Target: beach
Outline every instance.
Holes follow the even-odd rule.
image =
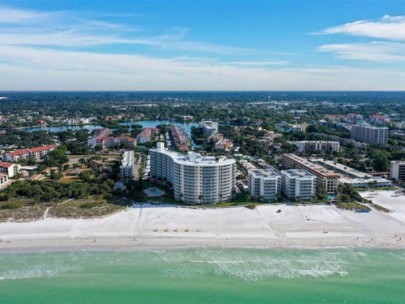
[[[338,248],[342,247],[355,248],[405,248],[405,196],[395,196],[394,191],[379,191],[377,192],[361,192],[362,196],[391,211],[387,213],[374,209],[367,213],[358,213],[353,211],[341,210],[332,205],[302,205],[298,206],[278,205],[262,205],[253,210],[244,207],[224,208],[197,208],[168,205],[136,205],[125,210],[103,218],[91,219],[70,219],[48,218],[37,221],[20,223],[14,222],[0,222],[0,251],[59,251],[89,249],[112,250],[182,248],[202,247],[207,248]]]

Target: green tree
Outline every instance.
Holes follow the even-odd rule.
[[[379,171],[388,171],[389,169],[389,160],[387,155],[388,154],[382,151],[377,151],[373,156],[372,162],[374,170]]]

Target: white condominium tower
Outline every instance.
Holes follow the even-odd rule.
[[[316,191],[316,176],[312,174],[305,170],[295,169],[288,170],[281,170],[282,182],[282,191],[285,196],[290,199],[295,199],[300,198],[305,200],[309,200],[315,195]]]
[[[272,201],[277,199],[281,194],[281,176],[279,172],[274,168],[270,168],[268,169],[252,169],[248,171],[248,177],[249,191],[251,195],[257,196],[262,200],[266,202]]]
[[[164,147],[164,143],[157,143],[157,149],[150,149],[150,176],[153,178],[160,178],[172,184],[174,192],[174,198],[179,201],[182,201],[189,204],[211,204],[228,201],[232,199],[232,191],[235,183],[236,169],[236,161],[233,159],[228,159],[224,157],[218,158],[210,156],[203,156],[194,152],[190,152],[186,155],[171,151]]]
[[[128,183],[134,176],[134,151],[124,151],[122,155],[120,167],[120,171],[119,175],[121,180],[125,183]]]
[[[392,179],[405,181],[405,161],[391,161],[390,170],[390,178]]]
[[[311,162],[294,154],[282,154],[281,159],[283,168],[288,169],[300,169],[305,170],[312,174],[316,176],[317,186],[318,190],[323,191],[327,194],[331,195],[335,195],[338,190],[338,181],[341,176],[333,171],[329,170],[322,166]]]

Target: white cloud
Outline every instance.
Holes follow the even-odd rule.
[[[227,62],[227,64],[239,66],[261,67],[271,66],[276,65],[287,65],[289,62],[285,60],[281,60],[275,61],[269,60],[255,61],[251,60],[253,61],[237,61]]]
[[[146,46],[168,50],[186,51],[203,53],[230,54],[271,54],[270,52],[198,41],[191,41],[186,38],[190,29],[182,28],[172,28],[159,35],[150,36],[142,35],[142,30],[117,23],[108,22],[97,20],[90,20],[81,18],[80,14],[69,12],[41,12],[5,7],[0,7],[0,45],[17,45],[36,46],[82,48],[93,46],[106,45],[118,45]],[[20,25],[17,27],[11,27],[9,23],[13,23]],[[34,27],[30,22],[36,22]]]
[[[320,32],[322,34],[347,34],[351,35],[384,39],[393,40],[405,40],[405,16],[391,16],[387,15],[376,21],[364,20],[357,21],[333,27],[328,28]]]
[[[405,61],[405,43],[381,42],[371,42],[369,43],[358,43],[336,44],[331,44],[323,45],[318,48],[318,51],[324,52],[328,52],[333,53],[336,57],[344,59],[359,60],[381,62],[386,62]]]
[[[175,59],[164,59],[138,55],[98,54],[85,52],[63,51],[25,47],[5,46],[0,48],[0,57],[3,61],[0,65],[0,90],[158,90],[367,90],[372,89],[379,90],[397,90],[405,88],[405,72],[394,72],[383,69],[359,69],[344,67],[320,67],[292,68],[276,66],[269,69],[258,68],[250,66],[236,66],[214,61],[183,58]]]
[[[60,16],[61,13],[41,12],[36,11],[32,10],[19,9],[0,5],[0,24],[24,24],[41,21],[45,21],[55,17]]]

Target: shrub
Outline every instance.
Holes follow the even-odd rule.
[[[6,204],[2,207],[4,209],[13,210],[21,208],[23,206],[20,203],[16,202],[10,202]]]

